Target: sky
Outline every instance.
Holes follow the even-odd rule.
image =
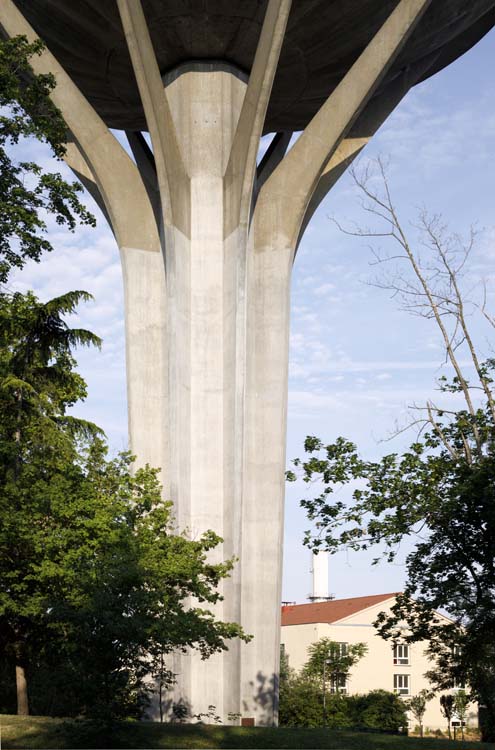
[[[293,273],[292,292],[287,452],[288,460],[302,455],[305,435],[316,435],[328,444],[341,434],[357,444],[362,455],[371,458],[403,449],[415,438],[413,432],[389,439],[397,426],[406,424],[409,405],[422,402],[435,393],[435,380],[442,372],[443,350],[433,323],[401,312],[389,293],[372,285],[377,273],[368,241],[341,233],[332,219],[347,226],[368,224],[350,175],[346,174],[322,203],[309,226],[298,251]],[[470,262],[469,280],[486,279],[489,291],[495,279],[495,166],[495,30],[459,60],[410,92],[366,148],[361,162],[381,156],[389,161],[389,179],[395,203],[413,241],[418,238],[413,222],[422,206],[441,214],[452,230],[464,234],[473,223],[481,230]],[[49,223],[49,237],[55,249],[38,264],[30,263],[12,278],[11,289],[33,289],[43,301],[72,289],[84,289],[94,294],[94,301],[83,306],[72,323],[87,327],[103,338],[102,352],[78,351],[79,370],[88,382],[89,396],[74,412],[99,424],[107,434],[112,453],[127,448],[127,428],[122,277],[118,252],[113,236],[88,195],[87,202],[99,220],[96,229],[79,227],[73,235]],[[405,579],[404,561],[409,545],[405,543],[395,564],[370,565],[375,554],[342,552],[330,557],[330,592],[338,598],[401,590]],[[298,502],[308,492],[301,482],[287,487],[286,507],[283,600],[303,603],[311,590],[310,553],[302,544],[303,531],[310,526]],[[47,168],[64,172],[64,165],[54,164],[46,150],[37,143],[24,144],[23,158],[32,158]],[[473,315],[472,325],[480,352],[490,354],[490,334]]]

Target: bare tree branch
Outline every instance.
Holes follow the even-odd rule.
[[[369,283],[378,288],[391,292],[391,296],[399,301],[399,308],[411,314],[435,321],[443,342],[445,353],[445,363],[450,363],[455,373],[454,389],[462,393],[470,419],[467,426],[467,432],[461,435],[463,449],[452,445],[438,415],[456,414],[433,406],[431,401],[427,402],[424,420],[414,420],[412,424],[429,423],[453,458],[460,458],[460,451],[470,464],[473,459],[473,449],[480,455],[483,450],[483,438],[476,418],[477,410],[471,392],[481,390],[485,395],[492,418],[495,422],[495,401],[491,387],[491,380],[477,352],[468,320],[475,309],[479,310],[490,325],[495,328],[495,318],[486,309],[486,285],[484,289],[482,304],[478,304],[462,291],[461,286],[478,233],[472,226],[465,242],[459,235],[450,233],[439,214],[429,214],[425,208],[421,209],[417,223],[411,225],[420,233],[415,247],[412,243],[394,205],[387,175],[387,164],[382,158],[367,161],[363,168],[353,167],[350,172],[363,197],[362,204],[365,211],[386,227],[345,227],[334,218],[334,223],[345,234],[365,238],[389,238],[402,249],[398,252],[384,255],[382,251],[372,247],[372,258],[370,265],[381,267],[388,263],[397,263],[395,273],[383,275]],[[471,385],[464,372],[460,357],[465,348],[474,367],[477,383]],[[397,266],[405,261],[412,275],[400,271]]]

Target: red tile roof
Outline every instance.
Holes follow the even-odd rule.
[[[282,606],[282,612],[281,623],[283,626],[313,623],[328,623],[335,622],[396,596],[398,592],[334,600],[323,602],[318,602],[306,604]]]

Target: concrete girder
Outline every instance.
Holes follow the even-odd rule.
[[[273,172],[285,155],[289,146],[293,133],[291,130],[286,132],[279,132],[274,135],[270,143],[257,168],[256,174],[255,197],[263,185]]]
[[[57,83],[51,98],[62,112],[70,131],[71,142],[67,146],[66,161],[99,204],[103,202],[105,215],[116,238],[122,261],[125,299],[128,418],[132,449],[140,462],[163,467],[168,465],[167,443],[163,428],[164,414],[167,410],[166,365],[163,377],[156,378],[155,362],[149,363],[150,353],[159,351],[156,358],[163,367],[162,332],[166,330],[165,305],[166,294],[158,228],[153,209],[137,167],[93,108],[77,88],[52,54],[47,50],[33,58],[31,64],[36,73],[53,73]],[[24,35],[32,42],[38,37],[11,0],[2,0],[0,8],[0,23],[8,36]],[[155,435],[154,441],[149,440],[150,432]]]
[[[164,224],[176,226],[184,235],[189,236],[190,226],[190,184],[185,170],[169,105],[154,52],[147,24],[140,0],[117,0],[120,17],[138,86],[153,147],[160,191]]]
[[[79,180],[88,191],[105,217],[109,225],[113,230],[109,214],[95,179],[94,175],[80,150],[75,142],[68,142],[66,145],[66,152],[64,155],[64,160]]]
[[[268,222],[273,216],[273,202],[277,202],[280,228],[290,246],[295,249],[306,209],[327,163],[356,120],[426,10],[432,0],[401,0],[321,108],[307,126],[297,141],[261,189],[255,211],[260,215],[260,222],[264,223],[262,216],[266,212]]]
[[[58,83],[51,97],[63,114],[73,138],[93,175],[106,207],[119,245],[158,251],[156,224],[139,172],[130,158],[93,108],[77,88],[52,54],[47,50],[32,60],[31,64],[37,73],[53,73]],[[0,22],[8,36],[25,35],[31,42],[38,37],[11,0],[2,0],[0,12]]]
[[[160,226],[161,220],[161,204],[156,165],[154,155],[144,136],[141,132],[126,131],[126,137],[132,152],[135,161],[144,183],[149,198],[154,210],[157,226]]]
[[[413,67],[408,67],[381,93],[370,102],[361,113],[347,135],[340,143],[331,156],[324,168],[306,209],[299,233],[298,246],[306,228],[319,205],[340,178],[369,142],[379,128],[390,115],[407,93],[427,72],[431,66],[435,64],[438,54],[434,54]]]
[[[225,237],[229,236],[231,232],[241,224],[247,227],[249,222],[252,196],[256,172],[256,161],[267,108],[281,50],[292,0],[269,0],[261,32],[230,153],[224,181],[225,219]]]

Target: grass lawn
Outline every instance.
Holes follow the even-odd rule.
[[[331,750],[479,750],[495,750],[495,745],[469,741],[457,742],[427,738],[423,739],[335,730],[309,729],[228,727],[196,725],[172,725],[143,722],[121,723],[109,731],[90,724],[82,725],[75,721],[37,717],[20,717],[0,715],[2,733],[0,746],[3,750],[40,749],[47,750],[70,748],[262,748],[327,748]]]

